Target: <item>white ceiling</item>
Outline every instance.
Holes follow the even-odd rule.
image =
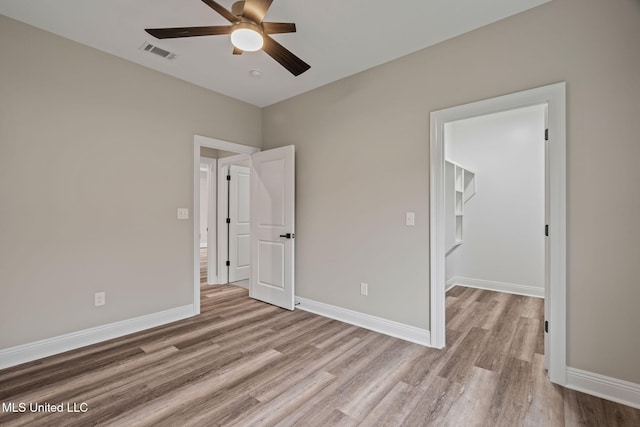
[[[393,1],[371,0],[274,0],[264,21],[296,22],[297,33],[274,35],[275,39],[310,65],[311,69],[296,78],[262,51],[233,56],[230,39],[227,35],[157,40],[145,33],[144,28],[220,25],[228,25],[227,21],[199,0],[0,0],[0,13],[67,38],[243,101],[263,107],[392,60],[539,5],[551,0],[407,0]],[[170,61],[138,49],[146,40],[177,55]],[[259,69],[264,73],[259,80],[249,76],[249,69]],[[217,0],[229,10],[234,0]]]

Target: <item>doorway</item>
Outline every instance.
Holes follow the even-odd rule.
[[[194,193],[193,197],[194,203],[193,211],[194,231],[193,237],[194,241],[193,263],[194,279],[193,288],[194,314],[200,314],[200,236],[200,226],[201,222],[200,213],[200,168],[202,148],[225,151],[231,153],[243,155],[247,156],[260,151],[258,148],[207,137],[196,135],[194,137],[194,172]],[[220,239],[219,233],[215,234],[212,231],[217,227],[210,227],[217,222],[210,217],[215,216],[216,209],[210,209],[209,234],[208,247],[217,241],[216,246],[218,250],[209,252],[207,259],[208,271],[215,271],[219,273],[223,270],[218,261],[219,257]],[[217,273],[217,277],[211,277],[209,283],[219,283],[222,275]],[[218,190],[220,186],[220,167],[217,171],[218,179]]]
[[[445,275],[447,289],[457,285],[535,297],[544,297],[545,273],[545,237],[543,231],[546,223],[545,206],[545,155],[546,103],[452,122],[445,123],[445,209],[446,219],[445,242]]]
[[[549,376],[552,382],[562,385],[566,383],[566,168],[565,82],[437,111],[431,113],[430,161],[430,302],[430,318],[431,346],[442,349],[445,345],[445,302],[447,221],[445,192],[447,168],[445,161],[445,124],[457,121],[537,105],[546,105],[548,113],[547,127],[549,138],[546,150],[547,183],[545,194],[548,210],[546,243],[548,250],[546,259],[545,308],[545,331],[545,355],[548,359]]]
[[[249,239],[249,297],[290,310],[294,310],[295,282],[295,269],[294,265],[295,249],[295,147],[290,145],[263,151],[255,147],[242,145],[194,134],[193,182],[193,315],[200,314],[200,165],[201,151],[205,148],[220,150],[240,155],[249,160],[249,215],[250,222]],[[244,238],[241,230],[236,233],[239,240]],[[235,155],[228,159],[242,160]],[[240,175],[243,169],[238,168]]]

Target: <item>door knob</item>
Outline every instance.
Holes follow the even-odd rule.
[[[295,238],[295,234],[291,233],[287,233],[285,234],[281,234],[280,237],[285,237],[283,238],[291,239]]]

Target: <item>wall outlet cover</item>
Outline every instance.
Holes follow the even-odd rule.
[[[178,208],[177,211],[177,219],[182,220],[188,220],[189,218],[189,209],[187,208]]]
[[[96,307],[105,305],[106,301],[106,299],[105,292],[98,292],[94,294],[94,304]]]

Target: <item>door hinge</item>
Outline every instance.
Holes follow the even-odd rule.
[[[228,224],[232,223],[231,222],[230,218],[226,218],[226,223]]]
[[[230,266],[230,262],[228,259],[226,262],[226,266]]]
[[[545,129],[545,141],[548,141],[549,139],[549,129]]]
[[[549,226],[547,223],[545,226],[545,236],[548,237],[549,235]]]
[[[226,178],[227,181],[230,181],[231,179],[231,175],[227,175]]]
[[[544,327],[545,333],[548,333],[549,331],[549,322],[545,320]]]

